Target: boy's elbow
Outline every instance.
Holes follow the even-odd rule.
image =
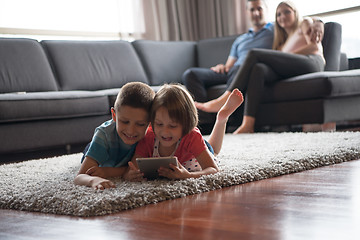
[[[85,174],[79,174],[74,178],[73,183],[76,185],[86,185],[87,187],[88,183],[86,182],[89,175]]]
[[[78,175],[74,178],[73,183],[76,185],[81,185],[79,184],[79,180],[78,176],[80,175]]]
[[[79,174],[74,178],[73,183],[76,185],[83,185],[81,184],[82,180],[82,176],[81,175],[83,174]]]

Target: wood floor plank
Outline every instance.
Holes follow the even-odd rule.
[[[360,160],[344,163],[240,185],[142,207],[106,216],[99,217],[83,218],[26,212],[10,210],[0,210],[0,239],[115,239],[119,240],[124,239],[328,239],[360,239]]]

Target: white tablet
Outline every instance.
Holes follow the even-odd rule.
[[[153,157],[149,158],[136,158],[137,164],[141,172],[144,173],[144,178],[149,179],[155,179],[160,177],[158,174],[158,169],[161,167],[171,168],[169,166],[170,162],[176,166],[177,166],[177,157]]]

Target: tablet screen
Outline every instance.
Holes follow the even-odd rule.
[[[171,163],[177,166],[177,158],[175,157],[154,157],[150,158],[137,158],[136,160],[139,168],[142,173],[144,173],[144,178],[149,179],[155,179],[160,177],[158,174],[158,169],[161,167],[171,168],[169,166],[170,162]]]

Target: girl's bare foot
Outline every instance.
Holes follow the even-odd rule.
[[[224,105],[228,98],[231,93],[230,91],[225,91],[220,97],[204,103],[195,102],[195,106],[200,110],[204,111],[205,112],[218,112],[223,105]]]
[[[227,99],[224,105],[222,106],[217,115],[217,121],[221,122],[222,121],[227,121],[230,115],[241,105],[244,100],[243,95],[238,89],[234,89],[230,94]]]

